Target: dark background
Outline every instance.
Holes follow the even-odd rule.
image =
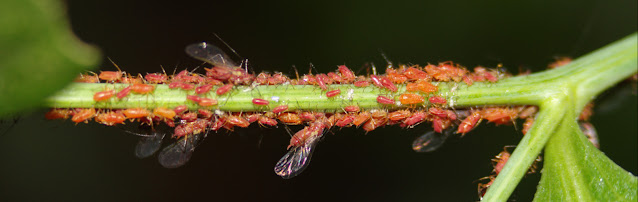
[[[224,47],[212,34],[217,33],[243,57],[249,59],[255,71],[280,71],[291,74],[293,64],[303,72],[311,62],[322,72],[332,71],[341,63],[356,70],[368,61],[383,67],[382,49],[393,62],[422,64],[451,60],[470,67],[481,65],[493,67],[500,63],[516,74],[519,67],[541,70],[557,56],[577,57],[637,31],[637,1],[526,1],[522,2],[490,1],[405,2],[401,1],[324,1],[317,3],[290,1],[201,1],[93,1],[67,0],[68,12],[74,32],[82,39],[101,48],[105,56],[112,59],[126,72],[140,73],[161,71],[160,65],[170,73],[175,69],[192,68],[202,63],[183,54],[184,47],[191,43],[206,41]],[[190,200],[195,199],[232,201],[349,200],[389,201],[389,200],[477,201],[475,180],[488,175],[492,168],[489,160],[507,145],[515,145],[523,135],[512,126],[495,127],[491,124],[484,124],[463,138],[452,138],[437,152],[425,154],[412,152],[410,145],[414,138],[428,130],[429,125],[410,130],[388,127],[368,133],[353,129],[336,130],[321,142],[308,169],[294,179],[284,180],[273,173],[273,166],[285,152],[289,137],[282,127],[275,129],[253,127],[210,135],[197,149],[190,162],[179,169],[165,169],[158,164],[155,157],[139,160],[132,153],[138,138],[124,133],[121,128],[107,127],[92,123],[75,125],[68,121],[44,121],[42,111],[22,116],[12,129],[6,120],[1,127],[0,150],[0,198],[16,200]],[[601,150],[621,166],[633,173],[638,173],[636,86],[623,85],[599,98],[592,121],[600,133]],[[531,201],[539,175],[525,177],[512,197],[518,201]],[[115,70],[106,58],[99,69]]]

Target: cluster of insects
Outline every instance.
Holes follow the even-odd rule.
[[[45,115],[47,119],[70,119],[77,124],[91,120],[109,126],[124,124],[127,120],[139,122],[144,131],[137,134],[142,137],[135,150],[135,154],[141,158],[150,156],[159,151],[166,134],[178,140],[163,149],[158,156],[160,164],[168,168],[180,167],[188,162],[194,150],[209,132],[218,131],[223,128],[232,131],[234,127],[246,128],[255,122],[264,127],[276,127],[280,125],[305,125],[303,129],[291,134],[288,151],[275,166],[275,173],[284,178],[291,178],[302,172],[308,165],[316,146],[326,132],[338,127],[360,127],[367,132],[389,125],[397,125],[404,128],[410,128],[423,123],[431,123],[433,130],[415,139],[413,149],[419,152],[435,151],[451,133],[464,134],[469,132],[483,120],[497,124],[512,124],[517,119],[525,119],[523,134],[532,126],[537,106],[496,106],[477,108],[454,109],[445,95],[439,93],[438,82],[456,82],[470,86],[477,82],[495,82],[510,75],[499,70],[477,67],[472,71],[451,62],[445,62],[423,66],[389,65],[384,75],[374,73],[366,76],[356,74],[344,65],[340,65],[335,72],[302,75],[291,78],[281,73],[251,73],[244,63],[237,65],[220,49],[206,43],[198,43],[187,46],[186,51],[188,55],[213,65],[205,74],[193,73],[185,70],[175,74],[157,73],[133,76],[121,71],[103,71],[98,74],[81,74],[75,82],[125,84],[123,88],[107,89],[94,93],[93,102],[125,101],[130,94],[153,95],[158,85],[166,85],[169,89],[187,92],[186,100],[197,107],[182,105],[173,107],[106,109],[86,108],[54,108]],[[252,105],[261,106],[260,110],[235,112],[220,110],[218,98],[239,92],[239,86],[249,90],[262,85],[300,85],[313,86],[328,99],[334,99],[344,92],[334,86],[340,85],[352,88],[376,88],[385,92],[376,96],[376,101],[382,108],[363,108],[355,104],[344,104],[340,110],[326,111],[290,109],[284,102],[258,97],[252,98]],[[159,126],[161,122],[173,131],[167,132]]]

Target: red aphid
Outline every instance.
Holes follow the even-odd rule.
[[[166,74],[154,73],[149,73],[145,76],[145,80],[149,83],[157,84],[161,83],[165,83],[168,79],[168,77]]]
[[[225,67],[217,67],[218,66],[208,69],[204,69],[207,71],[206,76],[210,77],[215,79],[224,81],[229,79],[232,75],[231,71],[229,68]]]
[[[269,101],[264,99],[257,98],[253,98],[252,101],[253,104],[258,105],[268,105],[269,103]]]
[[[119,91],[116,96],[119,99],[121,99],[125,97],[129,94],[130,94],[131,88],[131,86],[127,86],[129,87],[126,87]]]
[[[395,104],[395,101],[393,99],[383,96],[379,95],[377,98],[377,102],[381,104],[384,104],[391,105]]]
[[[210,128],[212,129],[210,130],[216,131],[223,127],[226,119],[223,117],[221,117],[217,119],[213,123]]]
[[[343,83],[343,79],[340,76],[333,72],[329,72],[327,75],[330,79],[338,83]]]
[[[228,124],[229,123],[233,125],[236,126],[238,126],[244,128],[248,127],[250,124],[247,120],[239,116],[238,116],[230,115],[232,116],[228,116],[226,120]]]
[[[430,103],[437,104],[446,104],[447,102],[448,101],[444,98],[439,96],[433,96],[428,99]]]
[[[205,84],[207,85],[203,85],[196,88],[195,91],[196,94],[203,94],[208,92],[212,89],[213,85],[214,84]]]
[[[409,117],[404,120],[403,124],[407,127],[413,126],[423,121],[424,121],[427,116],[425,112],[419,111],[414,113]]]
[[[333,90],[326,92],[326,96],[329,97],[333,97],[338,95],[342,92],[341,91],[340,89],[335,89],[337,90]]]
[[[187,99],[192,101],[198,103],[200,102],[202,98],[198,96],[194,95],[187,95]]]
[[[457,114],[450,110],[446,110],[434,107],[432,107],[428,109],[428,112],[433,115],[437,116],[441,118],[453,120],[456,120],[457,116],[455,115]]]
[[[370,75],[370,78],[373,84],[378,87],[381,88],[383,88],[384,87],[382,83],[380,78],[378,76],[374,75]]]
[[[369,86],[369,82],[365,80],[361,80],[354,82],[354,86],[357,87],[365,87]]]
[[[252,123],[259,120],[260,117],[262,117],[262,115],[258,113],[254,113],[256,114],[251,114],[246,116],[247,121],[251,123]]]
[[[102,124],[112,126],[118,124],[123,123],[126,119],[125,115],[120,112],[114,112],[113,111],[109,112],[100,114],[95,117],[95,121]]]
[[[131,86],[131,91],[135,93],[142,94],[146,94],[152,92],[155,88],[155,86],[147,84],[135,84]]]
[[[300,114],[299,115],[300,118],[304,121],[308,122],[312,122],[316,120],[316,116],[311,112],[310,112],[305,111]]]
[[[433,127],[434,131],[440,133],[442,133],[444,129],[445,129],[451,125],[451,121],[449,119],[445,119],[438,117],[434,117],[433,121],[432,119]]]
[[[172,137],[177,138],[179,138],[194,133],[194,128],[192,123],[189,123],[185,124],[179,125],[175,127],[174,132]]]
[[[130,108],[122,111],[123,114],[128,118],[132,119],[141,118],[145,118],[149,116],[150,114],[150,113],[147,109],[143,108]]]
[[[336,126],[341,127],[345,127],[349,125],[355,120],[355,116],[353,115],[344,115],[344,116],[337,120],[335,124]]]
[[[258,123],[262,125],[275,126],[278,124],[276,120],[274,119],[262,116],[260,117],[259,118]]]
[[[344,107],[344,111],[349,112],[359,112],[360,110],[360,108],[356,105],[351,105]]]
[[[216,94],[220,96],[223,95],[228,92],[233,88],[233,84],[229,84],[225,85],[221,87],[216,90]]]
[[[473,80],[468,76],[466,75],[467,76],[463,76],[463,82],[464,82],[469,86],[471,86],[473,84]]]
[[[204,107],[216,105],[218,104],[217,100],[212,98],[201,98],[198,103],[200,106],[204,106]]]
[[[213,116],[213,112],[209,110],[203,109],[198,109],[198,113],[200,117],[205,118],[209,118]]]
[[[398,90],[396,86],[386,77],[381,77],[380,80],[383,86],[384,87],[393,92],[396,92]]]
[[[180,105],[176,107],[175,106],[174,111],[178,114],[179,114],[189,109],[188,108],[186,105]]]
[[[180,116],[181,119],[186,121],[188,122],[192,122],[198,119],[196,118],[198,117],[197,113],[191,112],[188,113],[186,113]]]
[[[83,109],[78,112],[77,112],[72,116],[71,120],[76,123],[83,122],[91,118],[96,114],[96,110],[93,108],[89,108],[91,109]]]
[[[182,83],[180,82],[173,82],[168,85],[169,89],[171,89],[180,88]]]
[[[511,155],[508,151],[504,149],[505,150],[501,152],[496,156],[496,159],[492,159],[493,162],[495,162],[493,172],[497,175],[501,172],[508,160]]]
[[[349,68],[344,65],[340,65],[339,67],[338,65],[338,69],[341,74],[341,78],[342,77],[344,82],[349,83],[355,80],[355,75]]]
[[[327,75],[323,74],[320,74],[316,76],[317,84],[322,90],[327,90],[327,86],[326,86],[328,78]]]
[[[387,119],[383,118],[379,119],[375,118],[372,118],[364,124],[363,124],[362,128],[367,132],[369,132],[381,126],[385,125],[385,124],[387,121]]]
[[[106,81],[111,81],[111,82],[119,80],[122,76],[122,72],[120,71],[103,71],[99,74],[99,78]]]
[[[184,90],[191,90],[196,87],[195,86],[195,85],[188,83],[180,83],[179,88],[183,89]]]
[[[467,117],[459,124],[458,128],[457,133],[464,134],[472,130],[477,124],[480,120],[481,119],[481,115],[480,111],[473,111],[472,114]]]
[[[278,113],[283,112],[287,110],[288,110],[288,105],[281,105],[276,107],[271,111],[274,113]]]
[[[94,101],[99,102],[97,101],[102,101],[110,99],[114,94],[114,91],[112,90],[104,90],[106,91],[101,91],[94,94],[93,99]]]

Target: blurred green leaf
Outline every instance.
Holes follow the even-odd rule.
[[[637,201],[638,179],[630,173],[624,170],[612,161],[588,141],[581,131],[575,119],[565,118],[557,129],[545,148],[545,161],[541,180],[534,201]]]
[[[93,67],[100,61],[100,54],[97,49],[80,41],[71,31],[62,2],[55,0],[2,0],[0,5],[0,96],[0,117],[23,110],[38,106],[44,99],[65,86],[79,73],[88,68]]]

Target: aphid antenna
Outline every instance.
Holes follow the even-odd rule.
[[[298,80],[299,82],[300,78],[299,75],[298,70],[295,65],[292,65],[292,67],[295,73],[297,81]]]
[[[387,64],[387,68],[393,68],[393,63],[389,60],[384,51],[380,48],[378,50],[380,53],[382,57],[383,57]]]
[[[228,48],[239,58],[244,58],[242,57],[227,43],[220,37],[216,34],[218,33],[213,33],[214,36],[219,40]]]
[[[154,135],[152,135],[137,133],[121,128],[120,129],[129,134],[130,134],[141,137],[151,137]]]
[[[309,65],[310,66],[309,73],[310,74],[312,75],[312,71],[314,68],[314,70],[318,75],[319,73],[312,62],[310,62]]]
[[[377,72],[376,67],[373,62],[369,63],[371,64],[371,67],[373,75],[377,75]]]
[[[122,72],[118,65],[109,57],[106,58],[118,69],[118,71]]]
[[[284,128],[291,138],[294,136],[294,135],[291,130],[289,126],[286,124],[281,124],[285,127]]]

